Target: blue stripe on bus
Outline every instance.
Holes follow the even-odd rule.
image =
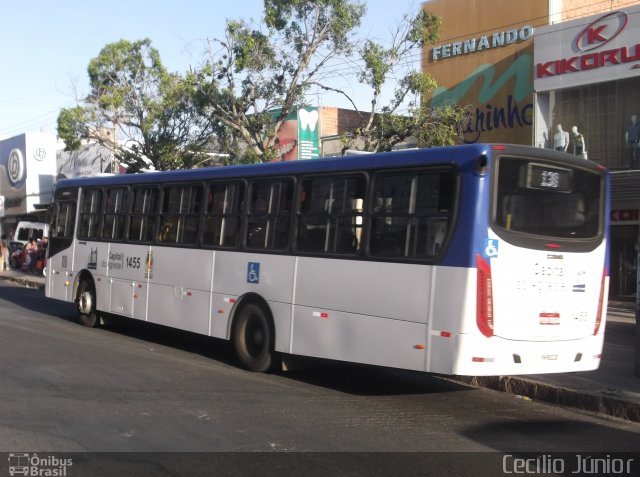
[[[332,158],[231,166],[134,174],[63,179],[58,182],[58,187],[98,186],[106,184],[139,184],[234,178],[245,178],[314,173],[328,173],[355,170],[365,170],[381,168],[390,168],[394,166],[408,167],[430,164],[441,164],[454,163],[460,166],[467,165],[483,153],[489,154],[489,147],[485,145],[465,145],[456,147],[443,147],[427,149],[415,149],[385,153],[365,155],[347,156]]]

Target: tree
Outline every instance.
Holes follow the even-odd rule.
[[[123,40],[105,46],[96,58],[91,60],[88,67],[91,93],[75,107],[61,110],[58,119],[58,135],[63,139],[68,150],[78,149],[84,140],[93,140],[113,150],[116,159],[134,171],[148,166],[149,160],[156,169],[164,170],[187,167],[201,160],[206,146],[218,126],[210,117],[202,116],[194,102],[194,85],[177,74],[169,73],[162,64],[158,51],[151,46],[151,40],[145,39],[134,42]]]
[[[284,119],[297,108],[307,105],[307,95],[313,87],[343,95],[361,115],[360,127],[342,134],[344,149],[355,147],[370,151],[386,151],[411,136],[416,137],[420,146],[452,144],[460,139],[465,112],[460,108],[451,106],[433,111],[423,106],[420,95],[437,86],[430,76],[406,65],[415,64],[415,55],[425,43],[437,41],[440,23],[438,17],[423,11],[414,16],[406,15],[398,25],[389,46],[367,40],[359,44],[353,36],[365,12],[364,4],[356,1],[334,0],[265,0],[264,17],[259,29],[246,22],[233,20],[227,23],[224,39],[210,41],[206,65],[194,75],[193,81],[200,86],[202,104],[213,117],[217,118],[228,128],[227,133],[234,138],[231,142],[219,141],[233,146],[229,152],[250,162],[273,160],[279,152],[277,133]],[[331,80],[335,75],[331,60],[338,61],[357,72],[359,82],[370,87],[372,96],[370,110],[360,112],[355,101],[345,91],[331,86]],[[395,85],[394,95],[385,107],[380,105],[383,88],[393,81]],[[402,67],[406,70],[399,80],[394,80]],[[355,54],[361,60],[355,63],[350,59]]]
[[[249,162],[273,160],[279,153],[277,132],[287,116],[298,108],[306,104],[306,94],[325,72],[328,61],[350,52],[353,45],[350,35],[359,24],[365,11],[364,4],[356,1],[334,0],[264,0],[264,17],[259,29],[244,21],[232,20],[227,22],[224,38],[210,41],[206,64],[191,77],[200,86],[200,103],[210,116],[225,125],[228,137],[219,142],[229,145],[234,156]]]
[[[223,37],[209,41],[204,64],[181,75],[166,71],[149,38],[131,43],[124,40],[106,46],[88,65],[91,93],[75,107],[62,110],[58,119],[58,133],[70,149],[79,147],[84,139],[94,140],[112,149],[117,159],[136,170],[150,160],[158,170],[191,167],[203,162],[213,142],[217,151],[230,154],[230,162],[266,162],[277,158],[280,151],[277,134],[286,117],[307,104],[313,88],[341,94],[358,110],[353,98],[332,84],[339,68],[348,68],[348,75],[357,74],[358,81],[370,87],[372,93],[371,108],[361,112],[361,126],[343,135],[344,149],[355,147],[372,151],[384,151],[411,136],[417,137],[419,145],[451,144],[459,137],[462,111],[454,106],[431,112],[421,104],[421,94],[436,86],[431,77],[413,68],[415,53],[426,42],[434,42],[438,35],[439,18],[422,11],[414,16],[404,16],[388,46],[369,40],[358,42],[354,37],[365,11],[364,3],[357,0],[264,0],[263,17],[258,25],[242,20],[228,20]],[[387,105],[381,106],[383,89],[393,82],[395,90]]]
[[[429,74],[411,67],[411,57],[427,43],[433,43],[439,39],[440,18],[422,9],[416,16],[405,15],[394,31],[389,47],[368,39],[357,49],[362,64],[359,76],[359,82],[369,87],[372,95],[370,111],[360,113],[362,126],[350,131],[345,131],[341,136],[344,150],[354,148],[373,152],[390,151],[395,146],[411,137],[415,138],[417,147],[453,145],[462,138],[463,125],[467,115],[466,109],[455,105],[449,105],[433,109],[426,106],[421,99],[423,94],[435,88],[437,84]],[[391,81],[395,83],[393,94],[384,106],[380,106],[382,91]],[[404,66],[405,70],[399,80],[393,80]]]

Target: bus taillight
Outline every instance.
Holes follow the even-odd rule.
[[[599,297],[598,306],[593,334],[593,335],[597,335],[602,322],[603,305],[604,301],[605,282],[607,275],[607,271],[605,270],[602,277],[601,286]]]
[[[478,327],[482,334],[488,337],[493,336],[494,332],[492,282],[490,265],[479,255],[476,255],[477,277],[477,314],[476,318]]]

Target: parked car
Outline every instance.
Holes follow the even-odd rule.
[[[19,243],[23,246],[27,244],[31,239],[41,240],[49,235],[49,225],[43,222],[19,221],[16,227],[15,233],[12,241]]]

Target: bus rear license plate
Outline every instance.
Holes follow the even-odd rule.
[[[544,354],[542,355],[541,356],[542,360],[555,361],[558,359],[558,355],[556,354]]]
[[[544,312],[539,314],[539,321],[540,325],[559,325],[560,323],[560,313],[554,313]]]

